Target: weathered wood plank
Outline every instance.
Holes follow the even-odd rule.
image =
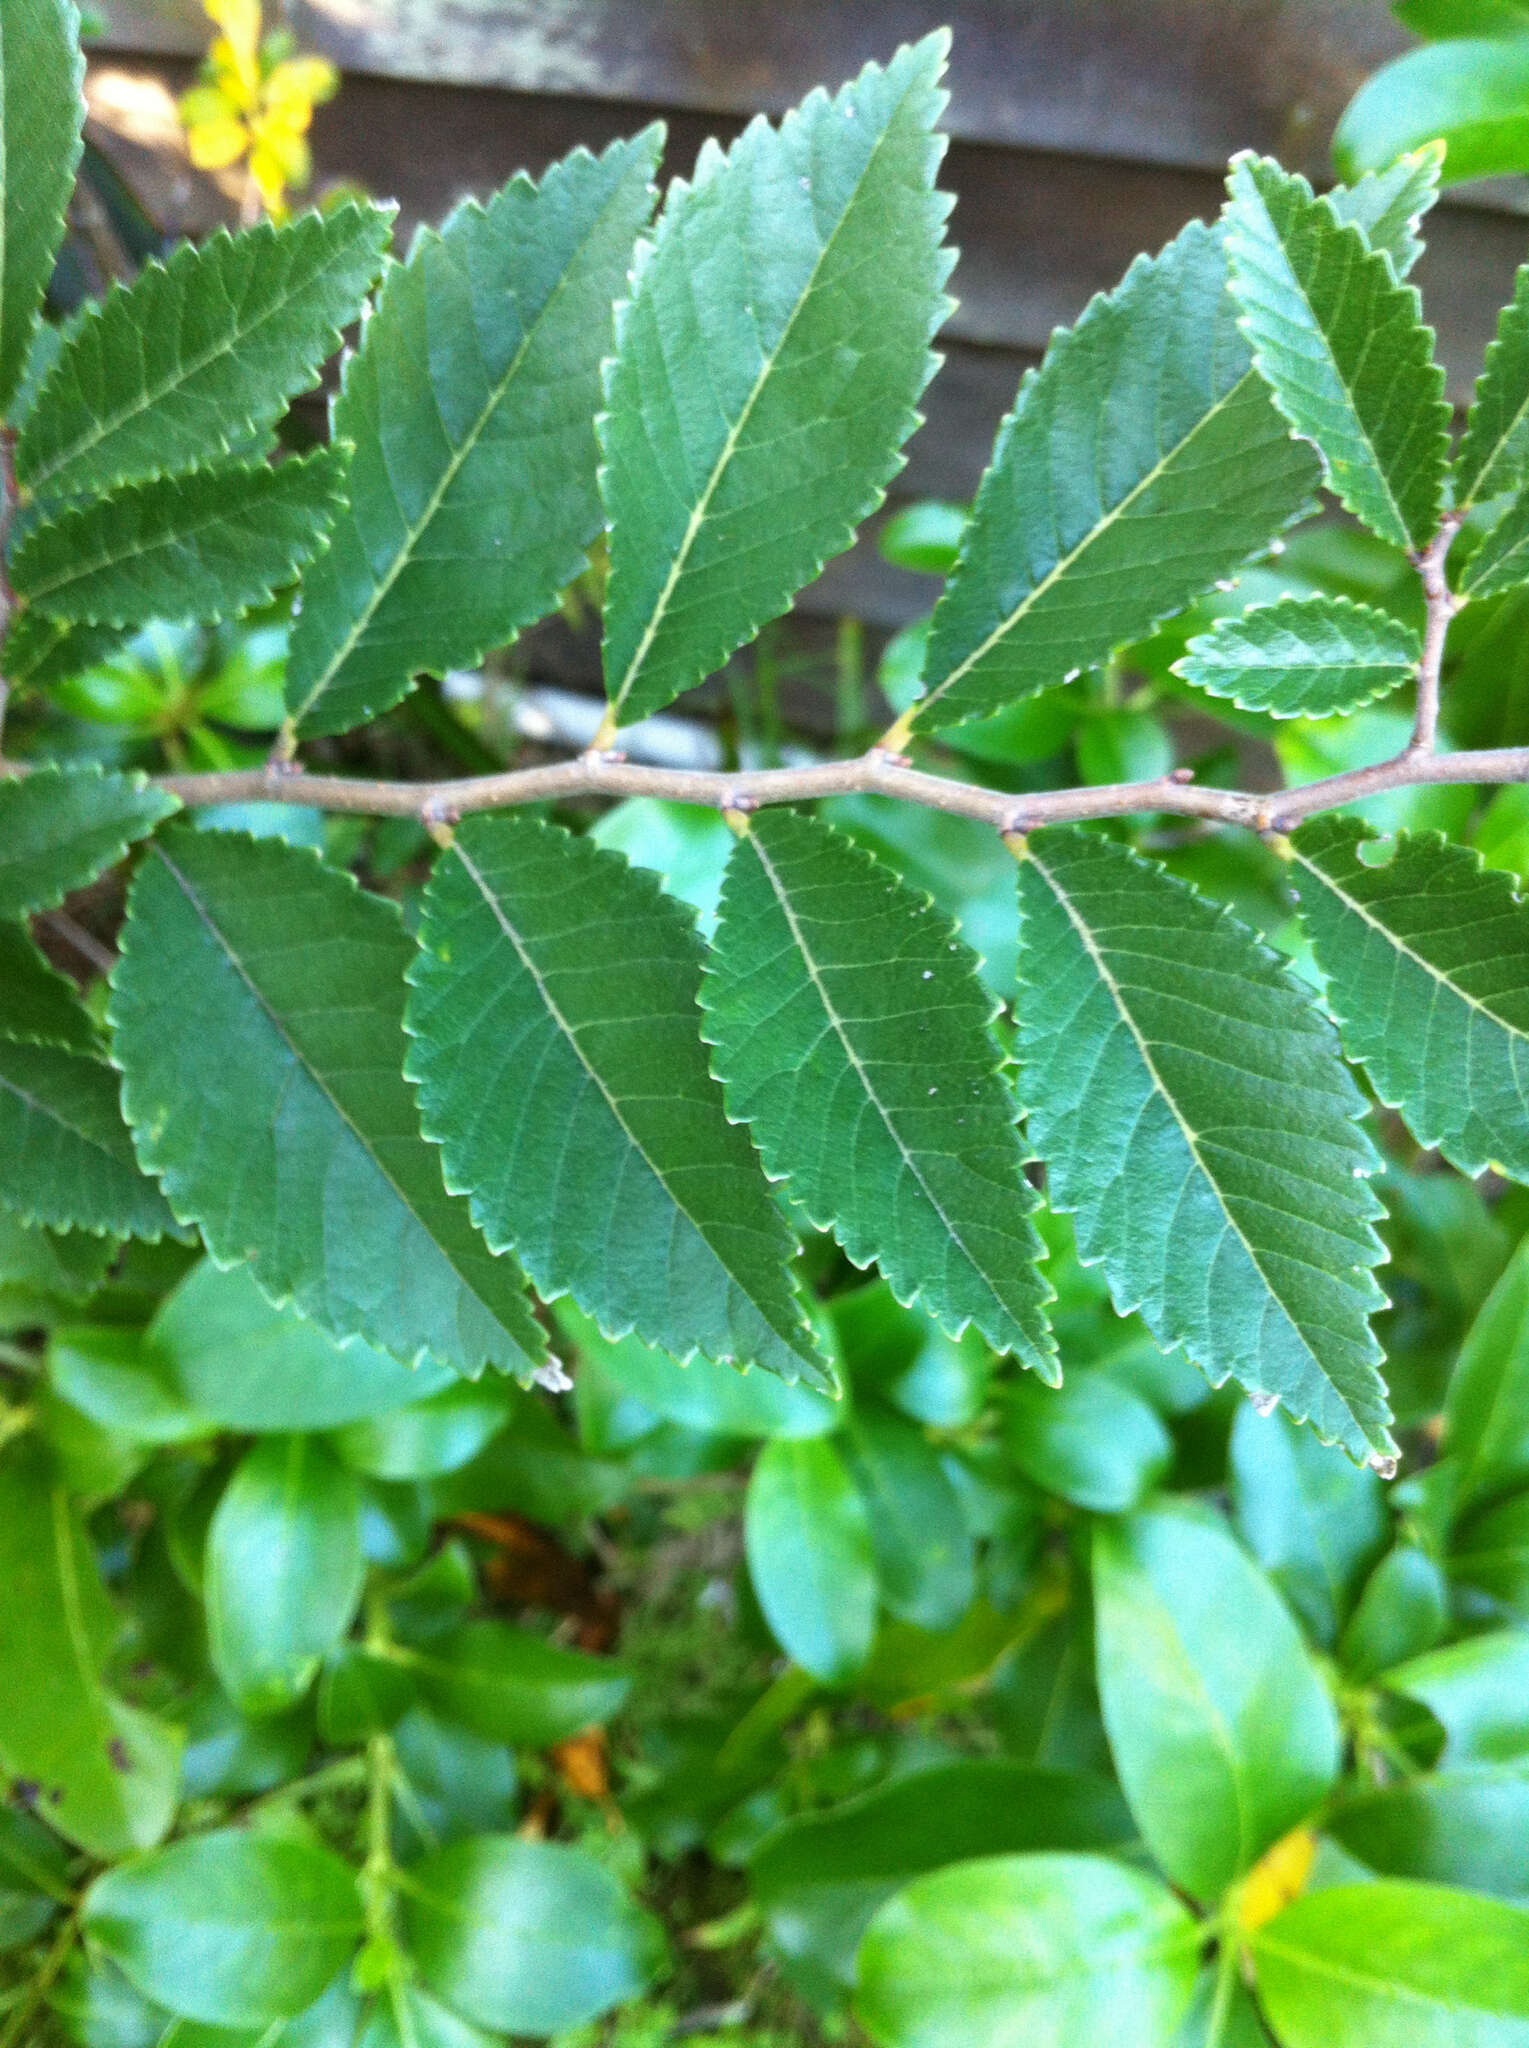
[[[1379,0],[942,0],[775,0],[768,7],[729,0],[464,0],[293,0],[286,17],[306,46],[329,53],[348,69],[384,76],[743,114],[786,106],[818,82],[834,82],[944,21],[954,29],[952,125],[959,137],[1001,144],[1213,169],[1239,146],[1265,147],[1320,169],[1331,124],[1364,74],[1408,42]],[[113,0],[109,45],[123,51],[185,55],[205,47],[206,31],[196,0]]]
[[[1040,352],[1055,327],[1072,323],[1093,293],[1112,288],[1138,251],[1159,249],[1190,217],[1213,218],[1224,196],[1219,174],[957,143],[948,153],[940,182],[958,198],[950,233],[962,252],[951,286],[960,303],[945,333],[952,338],[998,348]],[[356,77],[315,119],[314,148],[321,176],[350,178],[400,199],[403,243],[419,221],[438,221],[464,193],[488,194],[521,165],[536,173],[579,141],[596,148],[640,125],[650,111],[566,98],[419,86]],[[1475,207],[1445,206],[1434,215],[1423,276],[1457,402],[1465,397],[1526,248],[1524,223],[1513,216]],[[713,131],[729,139],[737,121],[670,111],[666,173],[687,175],[702,140]]]

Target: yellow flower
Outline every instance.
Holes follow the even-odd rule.
[[[305,186],[312,172],[307,139],[314,106],[331,97],[339,84],[337,69],[325,58],[292,55],[290,37],[281,31],[262,39],[260,0],[203,0],[205,11],[219,31],[203,67],[201,84],[184,95],[179,106],[190,158],[198,168],[216,171],[247,160],[252,189],[273,219],[284,216],[288,193]]]

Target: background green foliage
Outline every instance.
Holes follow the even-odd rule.
[[[941,36],[703,157],[657,204],[658,132],[512,183],[387,262],[388,211],[355,203],[179,252],[58,334],[36,317],[74,160],[76,44],[64,0],[0,0],[0,395],[6,396],[7,760],[0,807],[0,2048],[470,2048],[526,2036],[573,2048],[1116,2041],[1171,2048],[1523,2042],[1529,2017],[1529,815],[1523,784],[1396,786],[1268,840],[1171,810],[1029,836],[860,793],[801,810],[574,801],[454,822],[434,785],[505,761],[419,673],[482,657],[555,605],[598,604],[606,558],[608,731],[667,704],[746,645],[878,505],[914,424],[951,263],[938,190]],[[1184,771],[1200,790],[1310,782],[1402,754],[1447,606],[1409,557],[1456,540],[1442,731],[1461,748],[1515,744],[1529,541],[1525,270],[1456,454],[1410,269],[1441,158],[1384,149],[1329,200],[1265,159],[1235,162],[1226,214],[1135,264],[1022,385],[973,508],[919,505],[881,528],[884,552],[945,588],[878,660],[895,744],[1008,802]],[[182,805],[164,771],[250,769],[312,737],[311,768],[418,781],[416,813],[376,822],[299,802]],[[323,451],[292,459],[282,414],[364,308]],[[855,689],[840,689],[842,752],[868,737]],[[766,763],[732,730],[734,795]]]

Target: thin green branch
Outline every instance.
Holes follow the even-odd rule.
[[[30,2037],[31,2025],[68,1958],[79,1932],[78,1911],[69,1914],[62,1923],[59,1932],[0,2035],[0,2048],[24,2048]]]

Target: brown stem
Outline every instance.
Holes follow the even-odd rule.
[[[1449,783],[1529,783],[1529,746],[1439,755],[1408,750],[1387,761],[1322,779],[1300,788],[1261,793],[1206,787],[1183,778],[1183,771],[1151,780],[1014,795],[920,771],[878,747],[849,760],[751,772],[674,769],[628,762],[618,754],[589,752],[561,762],[469,778],[430,782],[373,781],[268,768],[160,776],[156,785],[189,806],[268,801],[373,817],[412,817],[437,824],[471,812],[583,796],[647,796],[731,811],[852,794],[885,795],[988,824],[1003,832],[1022,832],[1050,824],[1159,812],[1272,831],[1283,830],[1314,814],[1401,787]]]
[[[1464,601],[1450,590],[1446,576],[1446,557],[1464,516],[1461,512],[1446,513],[1429,545],[1414,555],[1413,562],[1420,578],[1425,601],[1425,628],[1417,678],[1415,727],[1408,751],[1412,755],[1432,755],[1437,739],[1442,661],[1449,624]]]
[[[1448,589],[1444,562],[1464,514],[1449,512],[1430,543],[1413,557],[1427,606],[1414,731],[1405,750],[1385,762],[1323,778],[1299,788],[1263,793],[1198,786],[1186,768],[1144,781],[1020,794],[1001,792],[912,768],[905,756],[883,743],[852,759],[734,773],[635,763],[608,747],[614,714],[608,713],[592,749],[564,761],[472,777],[413,783],[308,774],[289,758],[296,734],[289,726],[267,766],[246,770],[164,774],[153,780],[188,807],[263,801],[373,817],[411,817],[444,838],[451,823],[468,812],[585,796],[645,796],[698,805],[738,818],[760,807],[853,794],[884,795],[990,825],[1007,836],[1043,826],[1161,812],[1280,834],[1315,814],[1403,788],[1426,785],[1529,783],[1529,746],[1437,754],[1436,747],[1442,660],[1449,623],[1463,601]],[[0,534],[15,497],[10,437],[0,431]],[[0,563],[0,632],[10,601]],[[891,730],[900,738],[912,720],[909,712]]]

